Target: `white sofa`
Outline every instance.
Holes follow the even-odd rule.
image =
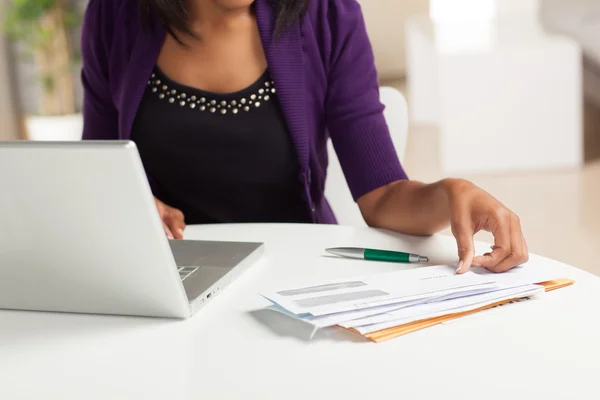
[[[542,0],[540,9],[543,22],[550,30],[568,35],[577,41],[582,46],[585,67],[584,78],[584,83],[586,98],[600,108],[600,0]]]
[[[586,162],[600,160],[600,0],[542,0],[540,11],[542,19],[547,28],[553,31],[565,34],[576,40],[582,47],[584,62],[583,81],[585,97],[584,120],[584,153]]]

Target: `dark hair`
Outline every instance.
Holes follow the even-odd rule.
[[[185,33],[194,36],[187,25],[186,20],[186,12],[184,0],[139,0],[143,15],[146,19],[157,18],[163,27],[179,41],[176,31]],[[269,0],[275,11],[276,18],[275,25],[275,35],[278,36],[281,32],[289,27],[304,16],[308,8],[308,4],[310,0]]]

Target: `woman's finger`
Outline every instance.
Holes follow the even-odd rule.
[[[173,234],[170,229],[164,221],[163,223],[163,227],[166,235],[168,239],[175,239],[175,238]]]
[[[473,261],[474,253],[474,245],[473,238],[474,234],[472,226],[472,222],[468,219],[464,219],[454,223],[452,226],[452,232],[457,242],[459,261],[456,272],[458,274],[466,273],[470,268]]]
[[[503,211],[499,211],[492,217],[492,221],[487,228],[489,229],[494,236],[494,244],[492,252],[474,258],[473,263],[474,263],[488,269],[494,268],[504,261],[512,253],[511,226],[511,216]]]
[[[524,235],[523,237],[523,243],[524,255],[524,259],[523,263],[528,262],[529,260],[529,252],[527,244]]]
[[[169,222],[168,225],[169,230],[174,239],[183,239],[184,235],[184,230],[178,223],[174,222]]]
[[[518,228],[521,235],[522,243],[523,254],[522,257],[523,258],[522,263],[526,263],[529,259],[529,252],[527,243],[525,239],[525,236],[522,230],[522,227],[520,223],[520,220],[518,220]]]
[[[175,239],[183,239],[184,235],[185,225],[184,216],[182,212],[176,209],[170,208],[167,216],[165,219],[165,221]]]
[[[496,266],[489,268],[491,271],[499,273],[507,271],[517,266],[522,264],[528,260],[528,253],[523,236],[519,219],[514,215],[511,220],[511,254]]]

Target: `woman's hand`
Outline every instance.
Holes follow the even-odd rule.
[[[169,206],[159,200],[155,197],[154,199],[166,234],[169,239],[183,239],[185,227],[184,214],[179,210]]]
[[[494,272],[504,272],[528,261],[528,250],[518,216],[489,194],[468,181],[460,180],[447,180],[446,184],[450,210],[452,232],[458,244],[459,261],[457,273],[465,273],[474,263]],[[475,256],[473,240],[473,235],[481,230],[490,231],[494,237],[494,244],[492,251],[481,256]]]
[[[412,235],[432,235],[450,226],[458,244],[459,262],[457,273],[463,273],[469,270],[472,264],[476,264],[495,272],[503,272],[528,261],[528,251],[518,217],[492,196],[468,181],[457,179],[446,179],[430,184],[406,180],[398,181],[375,190],[361,197],[358,202],[366,222],[373,227],[391,230]],[[495,242],[492,251],[481,256],[475,257],[473,235],[481,230],[485,230],[494,234]]]

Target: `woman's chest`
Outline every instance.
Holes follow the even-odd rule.
[[[231,93],[245,89],[255,82],[265,71],[267,67],[267,61],[263,50],[260,44],[260,38],[255,38],[250,34],[241,37],[217,38],[200,42],[196,41],[190,41],[183,44],[178,42],[168,34],[158,56],[157,64],[165,74],[174,80],[184,85],[216,93]]]
[[[217,94],[184,86],[168,78],[157,68],[150,80],[142,100],[134,123],[132,139],[136,142],[145,163],[161,160],[160,164],[194,169],[210,175],[217,170],[220,177],[243,178],[257,183],[294,179],[298,176],[298,162],[285,120],[279,105],[276,87],[267,73],[249,87],[241,91],[228,94]]]

